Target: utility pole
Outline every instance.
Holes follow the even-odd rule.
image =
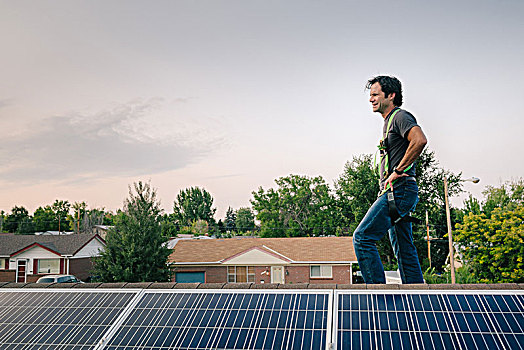
[[[451,278],[451,284],[455,284],[456,280],[455,279],[455,271],[454,260],[453,243],[451,223],[449,203],[448,194],[448,186],[447,179],[448,178],[444,177],[444,187],[445,197],[446,211],[448,231],[449,249],[450,264]]]
[[[428,212],[426,209],[426,220],[427,236],[428,254],[429,265],[430,269],[432,265],[431,259],[430,244],[429,227],[429,223]]]

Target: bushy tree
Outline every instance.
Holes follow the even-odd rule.
[[[504,209],[514,209],[524,204],[524,179],[521,178],[513,181],[507,181],[498,187],[492,186],[487,186],[483,193],[485,197],[482,207],[483,212],[488,216],[490,216],[492,211],[497,208]]]
[[[14,206],[11,211],[11,213],[7,216],[3,225],[5,231],[12,233],[29,233],[34,232],[34,226],[32,223],[32,219],[29,214],[26,208],[22,206]]]
[[[373,169],[373,161],[371,155],[360,155],[345,164],[343,172],[335,182],[336,203],[342,215],[342,224],[346,232],[352,234],[369,209],[376,199],[379,191],[379,187],[378,178]]]
[[[235,224],[237,232],[242,232],[253,231],[255,228],[255,217],[253,211],[249,208],[245,207],[241,207],[235,212],[236,214],[236,220]]]
[[[57,199],[51,206],[55,214],[56,218],[58,222],[58,231],[66,231],[70,229],[69,223],[66,221],[71,207],[71,204],[66,200],[59,200]]]
[[[166,237],[175,237],[178,235],[179,231],[179,225],[177,224],[173,214],[163,214],[161,218],[161,227],[162,235]]]
[[[505,282],[511,282],[524,283],[524,182],[522,178],[504,183],[498,187],[487,186],[483,193],[485,198],[479,211],[479,202],[470,196],[469,203],[464,210],[463,222],[456,225],[457,229],[454,235],[454,239],[459,245],[459,251],[465,261],[469,265],[480,282],[490,283]]]
[[[54,231],[58,231],[58,221],[54,212],[50,205],[46,205],[45,207],[40,206],[40,207],[36,209],[33,216],[33,220],[35,225],[35,229],[37,232]]]
[[[199,220],[204,220],[210,225],[215,225],[214,215],[217,209],[213,208],[213,198],[210,193],[205,190],[198,187],[191,187],[180,191],[175,200],[173,210],[174,208],[174,216],[179,224],[182,226],[190,226],[195,222]]]
[[[72,204],[73,211],[73,215],[69,215],[68,220],[70,225],[75,233],[80,233],[83,226],[82,224],[82,220],[87,211],[87,204],[84,202],[76,202]]]
[[[225,225],[225,230],[230,233],[234,231],[235,231],[236,225],[236,214],[234,210],[230,207],[229,206],[227,212],[226,210]]]
[[[6,213],[2,210],[0,210],[0,233],[4,232],[4,224],[6,219],[6,215],[5,215]]]
[[[103,282],[147,282],[168,281],[171,276],[171,271],[168,265],[168,257],[171,251],[166,244],[168,237],[162,235],[161,226],[161,212],[160,205],[156,195],[156,190],[152,188],[150,184],[139,181],[129,188],[129,198],[125,200],[124,207],[115,220],[115,227],[109,231],[106,237],[106,248],[99,258],[95,259],[95,267],[94,274]]]
[[[88,233],[93,231],[93,228],[97,225],[103,225],[106,214],[103,208],[93,208],[95,209],[85,210],[83,217],[81,221],[80,231]]]
[[[480,282],[488,283],[509,282],[524,283],[524,204],[513,209],[497,208],[491,210],[490,215],[470,213],[464,217],[464,222],[458,225],[454,237],[455,241],[461,244],[460,251],[465,262],[474,269],[475,274]]]
[[[339,216],[334,205],[334,199],[330,193],[330,189],[321,176],[311,178],[306,176],[291,175],[274,180],[278,186],[277,190],[272,188],[266,191],[261,186],[258,191],[252,193],[254,197],[251,202],[257,218],[261,224],[261,236],[266,237],[280,237],[313,236],[335,233],[338,222]]]

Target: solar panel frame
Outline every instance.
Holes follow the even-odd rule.
[[[360,331],[360,338],[349,339],[350,348],[355,342],[358,348],[369,348],[390,349],[403,348],[405,342],[412,348],[436,348],[455,348],[524,349],[524,290],[380,290],[334,290],[333,330],[332,339],[337,349],[348,348],[348,338],[340,339],[346,336],[354,336]],[[348,306],[348,300],[340,296],[349,296],[349,302],[354,308]],[[512,328],[519,331],[513,333]]]
[[[272,339],[271,347],[278,348],[302,347],[307,336],[307,326],[318,326],[313,320],[308,324],[299,320],[304,306],[298,303],[307,303],[311,298],[302,298],[302,295],[324,295],[325,305],[318,305],[323,311],[317,311],[317,304],[314,305],[314,318],[318,312],[325,313],[325,319],[316,320],[325,323],[325,327],[311,330],[311,343],[315,335],[324,337],[325,341],[320,340],[323,348],[330,349],[332,330],[333,290],[306,290],[259,289],[261,290],[241,289],[174,289],[172,290],[145,290],[141,295],[140,302],[135,304],[132,313],[128,313],[105,337],[104,343],[95,350],[123,348],[116,341],[117,334],[121,342],[134,340],[137,348],[151,345],[148,340],[138,336],[140,325],[149,322],[149,337],[164,338],[164,343],[154,349],[162,349],[170,347],[175,343],[177,347],[188,348],[195,343],[198,348],[261,348]],[[164,297],[159,310],[154,317],[142,307],[147,302],[150,309],[155,305],[150,297],[159,294],[170,295],[172,298]],[[178,305],[187,297],[175,320],[169,319],[174,315],[168,316],[167,307],[175,295],[179,296]],[[165,324],[172,328],[178,325],[177,332],[170,332],[165,328],[157,327],[155,322]],[[289,312],[282,308],[286,300],[295,302]],[[278,319],[267,318],[271,311],[278,310]],[[293,344],[295,332],[303,332],[298,334],[301,344]],[[275,343],[279,334],[285,336],[283,340],[285,344]],[[277,298],[281,301],[280,308],[274,308]],[[190,305],[190,309],[183,314],[185,305]],[[249,327],[239,327],[245,322],[249,323]],[[260,328],[263,322],[267,323],[267,328]],[[289,333],[279,330],[279,326],[283,327]],[[134,323],[126,321],[134,316]],[[210,318],[204,320],[205,311]],[[272,302],[271,309],[266,308]],[[285,318],[290,313],[291,319]],[[133,329],[138,331],[131,335]],[[274,328],[269,327],[271,321]],[[281,300],[276,295],[282,295]],[[144,338],[144,332],[139,336]],[[196,329],[195,333],[188,333]],[[185,317],[182,321],[179,317]]]
[[[0,289],[0,348],[18,349],[30,347],[36,347],[40,349],[81,349],[94,347],[104,335],[121,313],[138,294],[142,290],[136,289],[119,290],[89,289],[45,289],[41,288],[27,289],[7,289]],[[68,300],[66,305],[63,300]]]

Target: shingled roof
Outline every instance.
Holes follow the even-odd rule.
[[[61,255],[73,255],[79,251],[84,246],[96,236],[100,238],[97,234],[73,234],[56,236],[38,235],[19,235],[8,234],[4,235],[0,235],[0,256],[9,256],[26,248],[36,243],[53,251]]]
[[[234,256],[255,248],[272,253],[276,253],[290,259],[294,262],[357,262],[352,243],[352,237],[301,237],[299,238],[240,238],[220,239],[198,240],[182,240],[177,243],[169,259],[176,263],[217,263]]]

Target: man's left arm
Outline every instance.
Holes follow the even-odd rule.
[[[425,147],[427,143],[427,139],[421,128],[419,126],[415,126],[409,130],[407,137],[409,144],[405,154],[396,169],[403,172],[417,159],[422,152]],[[385,182],[386,189],[388,184],[392,187],[392,182],[401,177],[408,176],[406,173],[399,175],[395,172],[392,173]]]

